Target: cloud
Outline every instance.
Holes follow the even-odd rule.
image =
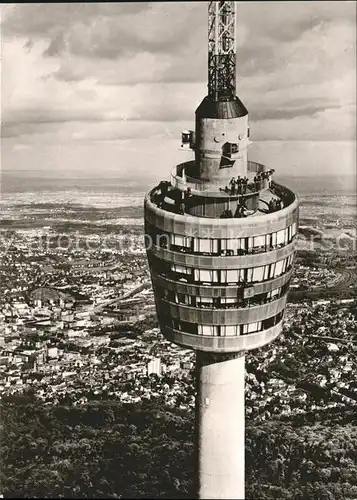
[[[50,42],[43,55],[52,56],[58,56],[65,54],[110,60],[129,53],[134,54],[142,50],[153,52],[166,53],[182,47],[182,40],[190,38],[193,34],[191,22],[198,21],[200,16],[205,10],[205,6],[194,2],[185,5],[180,2],[174,2],[169,5],[162,3],[138,3],[88,4],[71,4],[59,5],[39,4],[22,6],[13,10],[4,23],[4,36],[19,35],[45,38]]]
[[[252,131],[252,140],[271,140],[273,136],[275,140],[288,141],[294,140],[305,141],[328,141],[332,142],[337,141],[354,141],[356,136],[356,110],[354,106],[342,111],[339,109],[331,109],[323,110],[311,115],[301,115],[285,120],[279,119],[272,117],[262,121],[253,121],[251,127]]]
[[[107,140],[160,135],[162,129],[175,134],[179,125],[193,126],[194,110],[206,93],[207,63],[207,4],[202,2],[137,3],[31,4],[4,6],[2,28],[3,38],[2,137],[30,136],[34,141],[50,140],[83,141]],[[246,105],[251,115],[252,131],[256,139],[337,140],[353,137],[355,132],[356,42],[356,6],[354,2],[323,2],[243,2],[238,5],[237,93]]]
[[[43,37],[60,29],[66,31],[72,24],[88,22],[102,16],[114,19],[120,16],[132,16],[137,14],[142,11],[146,11],[148,7],[148,2],[124,2],[120,4],[114,3],[78,3],[56,4],[42,3],[19,5],[6,5],[2,7],[3,15],[3,36],[36,36]]]
[[[4,58],[3,69],[6,76],[3,83],[2,96],[4,101],[3,112],[3,129],[6,133],[9,129],[14,133],[17,124],[22,126],[18,129],[24,132],[27,124],[33,126],[46,123],[86,122],[142,120],[165,121],[188,119],[193,115],[191,98],[198,103],[202,92],[202,86],[193,83],[169,84],[156,83],[152,84],[142,83],[117,86],[104,84],[96,79],[87,77],[73,81],[61,81],[56,78],[57,62],[51,59],[42,60],[43,41],[35,42],[29,52],[24,49],[22,40],[18,39],[7,46],[3,45],[8,57]],[[13,60],[17,61],[16,65],[11,64]]]

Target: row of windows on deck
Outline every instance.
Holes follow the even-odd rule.
[[[234,238],[224,239],[199,238],[188,236],[183,236],[171,233],[166,233],[148,224],[146,228],[147,249],[151,242],[162,248],[195,254],[208,255],[242,255],[252,253],[259,253],[264,252],[282,247],[292,242],[297,232],[297,225],[295,221],[293,224],[286,228],[277,232],[251,237]]]
[[[260,332],[271,328],[277,324],[282,320],[284,312],[283,311],[278,314],[265,320],[252,323],[236,325],[203,325],[185,322],[167,315],[161,315],[160,320],[169,327],[184,333],[194,334],[206,336],[217,336],[215,337],[237,336]]]
[[[285,285],[270,291],[250,297],[244,297],[244,289],[235,297],[203,297],[179,293],[160,287],[155,287],[155,290],[160,298],[167,300],[173,303],[185,305],[193,307],[215,309],[247,308],[265,304],[281,298],[288,291],[289,283],[286,283]]]
[[[289,271],[293,265],[294,253],[289,256],[275,263],[257,267],[227,270],[219,270],[194,269],[190,267],[182,266],[157,259],[152,257],[152,266],[155,273],[165,276],[170,279],[176,281],[183,281],[189,283],[214,284],[219,283],[228,285],[232,284],[254,283],[261,282],[276,278]]]

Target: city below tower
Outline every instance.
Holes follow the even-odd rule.
[[[245,413],[244,381],[245,375],[245,356],[248,351],[265,346],[281,333],[284,313],[295,253],[295,242],[298,226],[298,199],[294,193],[274,180],[274,170],[248,159],[247,153],[250,140],[247,109],[236,95],[236,22],[235,1],[217,1],[208,4],[208,94],[196,110],[195,130],[182,132],[182,149],[192,149],[195,159],[179,164],[172,170],[170,180],[161,182],[146,195],[144,204],[146,246],[160,329],[167,339],[182,346],[196,350],[196,372],[197,392],[196,403],[197,469],[198,498],[244,499]]]

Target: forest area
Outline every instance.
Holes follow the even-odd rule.
[[[195,468],[194,437],[194,416],[192,412],[163,407],[153,401],[131,404],[125,404],[113,401],[94,401],[82,406],[44,405],[29,395],[3,397],[1,412],[1,466],[0,470],[1,492],[5,498],[158,498],[195,498],[194,472]],[[357,438],[356,418],[351,410],[340,411],[283,420],[273,420],[257,424],[252,421],[246,423],[246,499],[260,499],[303,500],[309,498],[317,500],[357,499],[357,465],[356,460]]]

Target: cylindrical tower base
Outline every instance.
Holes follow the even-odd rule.
[[[197,395],[196,400],[196,412],[198,467],[198,495],[200,499],[234,499],[241,500],[245,498],[245,478],[244,474],[245,464],[245,408],[244,401],[245,356],[241,354],[216,354],[197,351],[196,366]]]

